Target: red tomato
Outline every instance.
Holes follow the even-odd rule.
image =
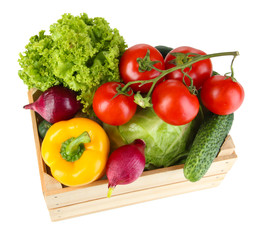
[[[230,114],[237,110],[241,105],[243,101],[244,97],[244,90],[242,86],[238,82],[234,82],[231,78],[227,78],[224,76],[219,75],[215,75],[205,81],[201,90],[201,98],[202,102],[207,109],[216,114],[221,115],[225,115]]]
[[[211,77],[213,70],[212,63],[210,59],[206,59],[193,64],[191,70],[189,69],[191,68],[185,68],[184,72],[188,73],[193,80],[193,83],[195,87],[196,87],[198,91],[201,87],[204,81],[210,77]],[[169,69],[176,66],[174,64],[168,63],[172,60],[176,58],[169,53],[171,53],[175,52],[184,53],[194,53],[202,55],[206,55],[206,53],[200,50],[191,47],[183,46],[184,47],[179,47],[173,50],[168,53],[165,59],[165,69]],[[183,74],[180,69],[166,75],[166,79],[176,79],[182,81],[183,79]],[[190,85],[190,80],[189,78],[185,76],[184,80],[189,87]],[[194,55],[189,55],[192,56],[196,56]]]
[[[143,59],[146,55],[148,48],[150,52],[150,60],[153,61],[159,61],[158,63],[154,64],[155,67],[159,69],[164,70],[164,60],[160,52],[155,48],[149,45],[145,44],[137,44],[127,49],[124,53],[121,58],[119,67],[121,78],[123,79],[124,83],[126,83],[139,80],[148,80],[153,79],[162,74],[158,71],[153,69],[149,71],[141,72],[139,70],[139,65],[137,61],[138,57]],[[152,85],[152,83],[148,83],[140,87],[138,86],[141,84],[135,84],[131,85],[131,88],[135,91],[141,91],[139,92],[144,93],[148,92]]]
[[[131,96],[121,95],[116,96],[118,97],[112,98],[116,95],[118,86],[124,87],[124,84],[116,82],[107,82],[98,88],[94,95],[93,102],[93,109],[96,115],[99,119],[105,123],[112,125],[121,125],[126,123],[132,118],[136,111],[138,105],[134,101],[134,95],[132,90],[129,91],[128,94],[132,94]]]
[[[164,121],[172,125],[181,125],[186,124],[191,121],[195,118],[199,111],[199,102],[197,97],[189,92],[188,88],[181,82],[177,80],[171,79],[163,82],[157,85],[153,92],[152,96],[152,100],[153,108],[156,114]]]

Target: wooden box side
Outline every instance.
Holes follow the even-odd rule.
[[[70,187],[61,189],[61,190],[50,191],[48,195],[45,196],[47,205],[49,209],[65,206],[82,202],[89,201],[106,198],[107,192],[108,180],[99,180],[86,186],[75,188]],[[145,172],[134,182],[128,185],[121,185],[117,186],[113,192],[112,197],[128,193],[157,187],[175,183],[188,182],[184,176],[183,171],[183,165],[179,165],[166,168]],[[230,170],[234,163],[237,158],[237,156],[234,151],[231,155],[221,156],[215,159],[213,163],[208,171],[204,177],[205,178],[222,174],[226,174]]]
[[[50,175],[48,174],[46,166],[41,157],[41,140],[38,135],[37,124],[41,119],[39,115],[33,111],[31,111],[32,121],[36,146],[42,189],[47,205],[48,209],[52,210],[77,204],[84,204],[91,201],[96,201],[104,199],[110,200],[106,198],[108,181],[106,180],[99,180],[93,183],[79,187],[64,187]],[[138,192],[146,196],[143,192],[148,190],[166,186],[172,184],[187,182],[183,174],[183,165],[177,165],[175,166],[148,171],[143,172],[142,176],[135,182],[128,185],[118,186],[113,193],[113,197],[121,196],[125,194],[130,194]],[[226,174],[231,168],[237,157],[234,151],[235,147],[233,142],[231,136],[227,136],[227,137],[221,148],[220,152],[207,173],[201,183],[207,180],[210,182],[211,176],[214,176]],[[29,98],[29,102],[34,102],[40,94],[40,92],[33,89],[28,92]],[[192,185],[193,189],[197,185]],[[156,196],[159,198],[160,194]]]
[[[52,190],[57,190],[62,189],[62,185],[51,176],[47,173],[47,167],[44,162],[41,155],[41,140],[38,133],[38,124],[42,119],[40,115],[39,115],[34,111],[30,110],[31,114],[34,138],[35,142],[37,157],[39,169],[40,179],[41,181],[42,191],[44,195],[48,192]],[[28,97],[29,103],[31,103],[35,102],[38,98],[40,96],[41,92],[33,88],[28,91]]]
[[[220,175],[211,176],[204,178],[199,181],[194,183],[186,181],[145,189],[137,191],[130,192],[122,194],[116,195],[110,198],[104,198],[83,202],[53,209],[49,209],[50,216],[52,221],[57,221],[79,216],[98,212],[130,205],[163,198],[185,193],[206,189],[216,187],[221,183],[225,176],[225,174],[218,174]]]

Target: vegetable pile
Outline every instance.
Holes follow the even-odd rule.
[[[155,47],[145,44],[137,44],[128,48],[123,38],[116,29],[111,29],[104,18],[91,19],[85,14],[75,17],[70,14],[64,14],[58,22],[50,26],[50,36],[43,31],[31,38],[24,54],[20,54],[19,62],[22,69],[19,72],[19,76],[29,88],[35,88],[43,92],[37,101],[23,107],[36,111],[41,119],[38,126],[39,134],[42,139],[42,157],[51,170],[52,176],[66,186],[77,186],[90,183],[106,175],[109,181],[108,197],[110,197],[114,188],[121,184],[129,184],[137,180],[143,171],[180,164],[184,164],[183,171],[186,179],[194,182],[200,180],[206,173],[219,151],[232,126],[235,112],[243,103],[244,89],[234,76],[233,62],[238,55],[238,51],[208,54],[198,49],[187,46],[173,48],[160,45]],[[230,72],[223,75],[214,72],[211,58],[232,56]]]
[[[83,105],[83,111],[87,113],[91,106],[94,92],[103,83],[110,81],[120,81],[119,68],[119,59],[125,50],[126,46],[123,38],[119,33],[117,29],[111,29],[107,21],[102,18],[89,18],[85,13],[76,17],[69,14],[64,14],[58,22],[50,26],[50,35],[46,34],[43,30],[37,35],[30,38],[29,44],[27,44],[25,53],[20,55],[19,63],[22,69],[19,72],[19,77],[27,84],[29,88],[33,87],[44,91],[53,86],[58,85],[62,85],[74,91],[78,94],[78,99]]]
[[[123,145],[128,144],[137,139],[142,139],[146,143],[145,152],[146,161],[145,168],[146,170],[163,167],[166,167],[174,165],[187,155],[189,147],[201,122],[201,115],[191,122],[180,126],[169,125],[157,116],[152,108],[147,108],[145,109],[139,109],[129,122],[120,126],[114,126],[104,123],[103,126],[108,134],[111,144],[111,149],[113,150]]]

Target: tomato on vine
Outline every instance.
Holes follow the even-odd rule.
[[[164,61],[163,57],[159,51],[155,48],[149,45],[145,44],[137,44],[127,49],[121,57],[119,66],[120,74],[122,79],[126,84],[132,82],[142,80],[149,80],[157,77],[162,73],[158,70],[164,70],[165,66],[164,65]],[[139,87],[140,83],[136,83],[129,86],[136,92],[139,91],[142,93],[147,93],[150,89],[153,83],[147,83]]]
[[[188,123],[195,118],[199,111],[199,102],[197,96],[191,93],[187,87],[180,81],[174,79],[170,79],[158,84],[154,90],[152,96],[152,100],[153,108],[156,114],[164,121],[172,125],[183,125]]]
[[[134,101],[134,94],[131,88],[126,93],[122,92],[122,88],[124,87],[124,83],[112,82],[107,82],[99,87],[96,91],[94,95],[93,102],[93,109],[97,117],[106,124],[118,126],[126,123],[132,118],[136,111],[138,105]]]
[[[137,104],[143,108],[152,106],[157,115],[164,121],[173,125],[183,125],[189,123],[195,118],[199,111],[199,102],[196,95],[198,89],[202,86],[203,104],[210,110],[218,114],[222,114],[209,106],[215,99],[215,105],[228,113],[237,109],[242,103],[244,96],[243,88],[239,90],[239,84],[234,79],[233,66],[234,58],[240,54],[237,52],[226,52],[209,54],[207,55],[199,50],[187,47],[177,48],[182,50],[185,49],[188,53],[174,52],[169,53],[175,58],[169,61],[169,55],[166,59],[168,64],[175,64],[170,68],[164,69],[157,67],[158,63],[162,65],[162,55],[158,52],[160,60],[153,59],[151,52],[152,47],[145,44],[138,44],[125,52],[121,60],[120,67],[120,73],[125,83],[107,83],[98,88],[94,97],[93,106],[95,114],[104,122],[113,125],[121,125],[129,121],[136,112]],[[221,56],[233,56],[231,67],[231,81],[238,86],[224,89],[226,93],[230,93],[232,88],[236,92],[229,103],[229,108],[216,102],[220,99],[214,91],[214,84],[211,84],[209,80],[220,78],[219,76],[211,77],[212,73],[212,65],[210,59],[211,58]],[[169,76],[180,70],[181,77],[174,79],[168,79],[162,82],[165,76]],[[152,79],[148,74],[156,72],[157,76],[152,76]],[[223,99],[228,99],[231,94],[227,97],[222,93]],[[216,86],[217,92],[220,88],[221,84]],[[141,96],[140,92],[148,93]],[[133,90],[138,92],[134,95]],[[159,50],[154,48],[155,52]]]
[[[225,115],[230,114],[236,111],[241,105],[244,99],[244,90],[240,83],[239,83],[233,78],[219,75],[215,75],[205,81],[201,90],[201,98],[202,102],[207,109],[216,114],[221,115]]]
[[[212,63],[209,58],[195,63],[190,67],[187,67],[183,69],[179,69],[172,72],[166,75],[166,79],[176,79],[181,81],[184,79],[185,82],[189,87],[191,83],[190,78],[192,78],[194,87],[195,86],[198,91],[203,84],[203,82],[211,76],[213,71]],[[173,67],[182,65],[191,61],[196,57],[200,55],[206,55],[206,53],[200,50],[190,47],[186,46],[182,46],[174,49],[168,53],[165,59],[165,69],[169,69]]]

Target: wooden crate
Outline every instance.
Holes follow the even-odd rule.
[[[200,181],[193,183],[186,180],[183,174],[183,165],[180,165],[143,172],[142,176],[133,183],[126,185],[117,186],[113,193],[111,198],[107,198],[107,188],[108,182],[105,178],[80,187],[68,187],[64,186],[54,179],[49,173],[49,169],[42,160],[41,151],[41,140],[38,134],[37,126],[40,116],[31,110],[32,121],[40,176],[43,193],[50,215],[52,221],[56,221],[69,218],[110,209],[152,200],[189,192],[210,188],[218,186],[224,178],[227,173],[231,168],[237,158],[234,143],[229,135],[223,144],[219,153],[205,176]],[[29,102],[33,102],[39,97],[40,92],[33,89],[28,92]]]

